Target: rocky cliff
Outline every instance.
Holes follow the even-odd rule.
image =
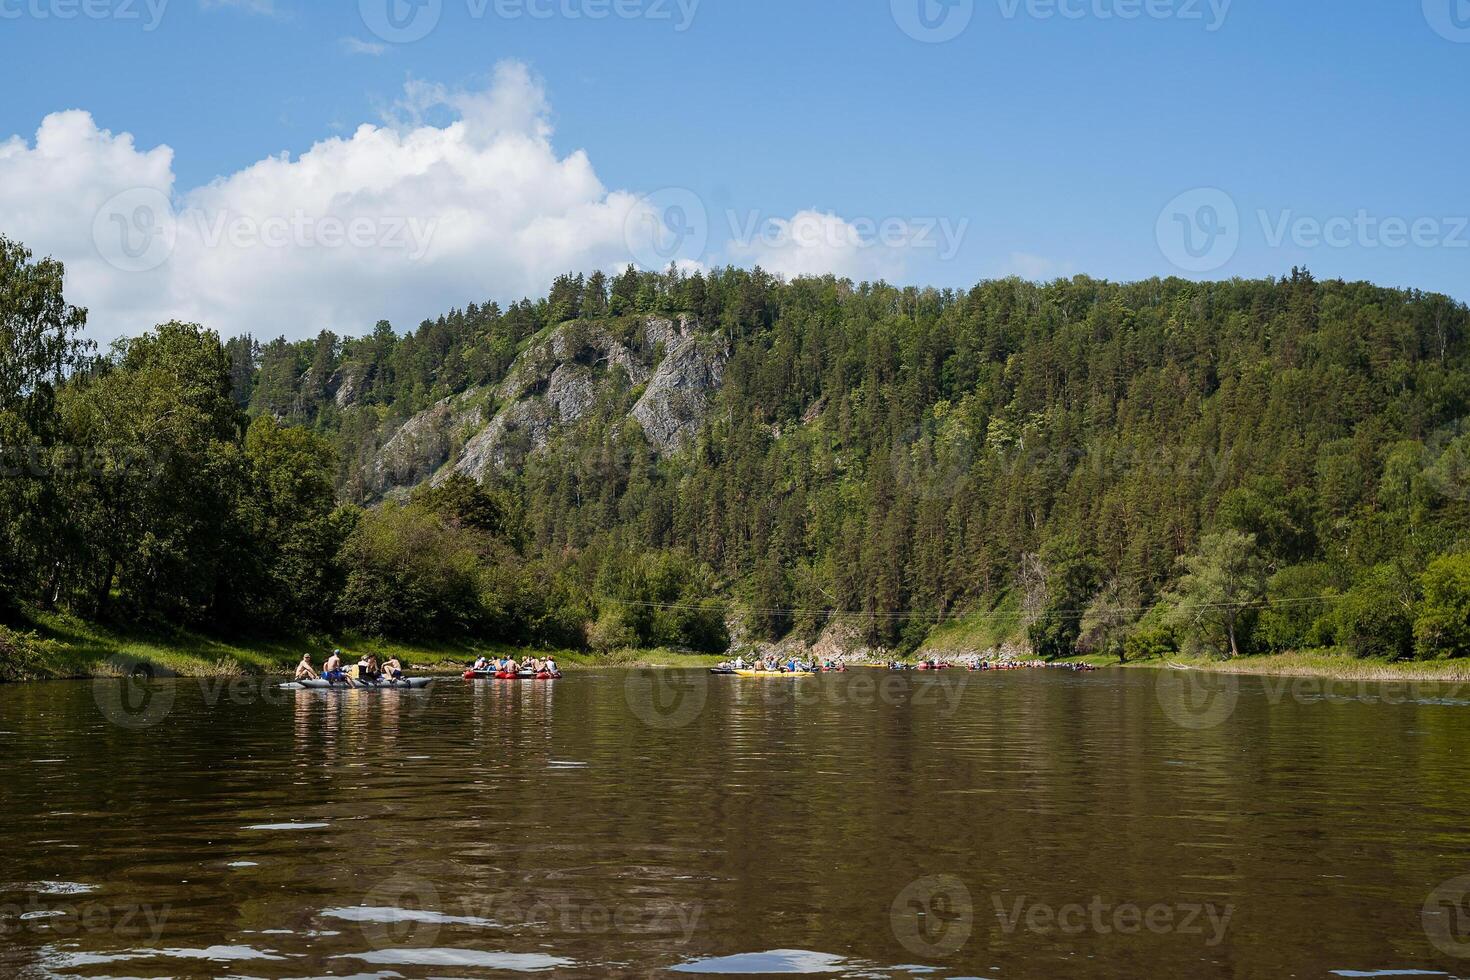
[[[470,390],[447,398],[401,424],[367,465],[363,483],[374,497],[400,494],[425,481],[441,482],[454,472],[482,481],[492,472],[518,469],[530,455],[544,450],[557,433],[585,422],[604,406],[621,404],[620,412],[637,395],[625,418],[636,424],[655,453],[669,456],[687,447],[704,423],[712,400],[722,383],[728,352],[721,340],[700,330],[691,318],[648,317],[633,323],[566,322],[527,345],[498,385]]]

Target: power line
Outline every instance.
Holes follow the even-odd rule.
[[[995,610],[957,614],[915,610],[891,611],[886,612],[841,610],[810,607],[761,607],[743,606],[745,610],[755,613],[792,616],[806,614],[821,616],[831,619],[931,619],[938,623],[961,620],[1007,620],[1025,618],[1029,615],[1023,610]],[[1183,604],[1172,606],[1175,610],[1200,611],[1212,609],[1236,609],[1269,608],[1303,603],[1338,601],[1344,597],[1341,593],[1314,596],[1232,602]],[[711,611],[712,604],[721,600],[710,600],[704,603],[655,602],[599,597],[596,602],[631,607],[691,611]],[[1056,609],[1035,615],[1035,620],[1086,614],[1087,609]],[[1146,613],[1155,607],[1140,606],[1126,607],[1111,607],[1117,613]]]

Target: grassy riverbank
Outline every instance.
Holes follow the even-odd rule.
[[[282,638],[220,638],[182,631],[161,635],[115,629],[62,616],[41,614],[0,628],[0,681],[84,678],[129,672],[139,663],[151,664],[154,669],[188,677],[289,674],[304,652],[311,652],[317,665],[334,646],[355,654],[372,651],[381,659],[391,655],[420,672],[457,672],[482,654],[508,653],[517,656],[533,652],[496,644],[452,643],[417,644],[352,636]],[[618,652],[606,655],[572,651],[556,651],[558,662],[567,667],[616,666],[702,666],[716,663],[720,658],[662,650]]]
[[[131,671],[140,662],[159,670],[189,677],[290,674],[303,652],[311,652],[318,666],[327,652],[337,646],[355,655],[366,652],[395,657],[420,673],[455,673],[482,654],[520,656],[546,652],[486,643],[448,643],[416,644],[347,635],[297,638],[222,638],[181,631],[163,635],[121,630],[54,615],[36,615],[28,620],[0,627],[0,681],[87,678]],[[1331,648],[1290,653],[1242,657],[1229,661],[1179,654],[1118,664],[1115,658],[1096,656],[1071,659],[1105,668],[1186,668],[1246,674],[1323,677],[1370,681],[1421,680],[1470,681],[1470,659],[1396,662],[1356,658]],[[567,668],[648,666],[696,668],[715,665],[722,657],[658,649],[595,654],[583,651],[555,651],[558,661]],[[981,647],[973,641],[993,638],[993,619],[978,616],[975,622],[961,622],[922,650],[923,656],[956,657]]]
[[[1331,648],[1286,653],[1245,656],[1230,660],[1175,654],[1160,658],[1151,658],[1119,664],[1115,658],[1098,656],[1073,658],[1066,662],[1080,662],[1108,668],[1136,668],[1155,669],[1176,667],[1230,673],[1281,676],[1317,677],[1372,681],[1470,681],[1470,659],[1419,661],[1390,661],[1379,659],[1361,659]]]

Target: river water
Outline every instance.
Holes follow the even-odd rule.
[[[425,693],[284,693],[250,681],[121,680],[0,687],[0,828],[0,977],[385,977],[806,975],[861,977],[1288,977],[1470,975],[1470,690],[1442,686],[1351,684],[1147,671],[891,674],[867,669],[800,680],[720,677],[698,671],[582,670],[554,683],[440,681]]]

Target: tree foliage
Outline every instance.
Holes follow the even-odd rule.
[[[83,315],[62,301],[60,268],[6,242],[0,250],[0,439],[38,453],[47,479],[9,472],[0,489],[0,583],[14,599],[172,623],[456,631],[542,642],[659,643],[707,650],[724,642],[724,602],[735,600],[756,636],[813,635],[835,614],[864,624],[870,641],[912,648],[935,622],[1014,597],[1023,614],[1014,632],[1049,657],[1085,647],[1133,656],[1200,644],[1224,655],[1334,642],[1366,655],[1457,655],[1457,580],[1441,557],[1463,553],[1470,522],[1470,312],[1443,297],[1291,274],[1280,279],[1116,284],[1080,276],[1039,286],[1010,278],[952,292],[808,277],[786,283],[758,269],[564,274],[542,299],[469,304],[400,333],[384,321],[360,336],[221,340],[203,327],[168,323],[89,362],[76,342]],[[453,480],[382,507],[367,478],[382,446],[414,415],[461,392],[492,399],[520,351],[563,322],[632,339],[642,317],[686,314],[730,354],[706,424],[686,452],[660,458],[626,416],[637,396],[631,384],[602,393],[593,417],[554,432],[548,449],[484,487]]]

